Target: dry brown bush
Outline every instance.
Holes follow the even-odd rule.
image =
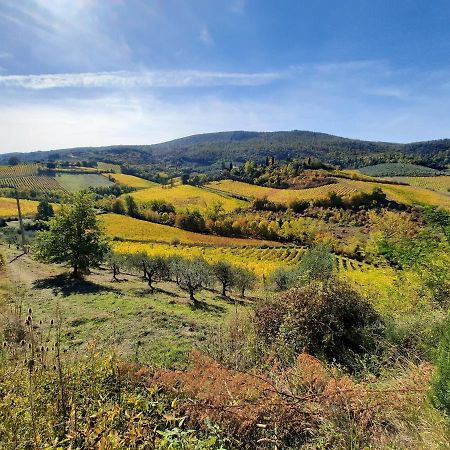
[[[179,407],[179,413],[187,416],[192,426],[204,427],[207,420],[217,423],[224,432],[238,441],[238,447],[255,448],[273,448],[275,443],[279,448],[320,445],[326,448],[358,448],[368,445],[385,445],[389,442],[402,441],[401,430],[411,429],[414,412],[426,399],[426,387],[430,377],[430,366],[416,366],[402,377],[385,386],[379,383],[357,382],[348,376],[327,368],[317,359],[305,353],[300,354],[292,368],[283,370],[274,367],[270,376],[227,369],[203,354],[196,352],[191,355],[191,367],[185,371],[160,370],[149,379],[150,384],[175,392],[183,399]]]

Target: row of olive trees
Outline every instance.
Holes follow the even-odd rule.
[[[190,259],[175,255],[169,257],[151,256],[143,252],[131,254],[112,253],[108,255],[107,261],[112,271],[114,280],[119,282],[118,275],[122,272],[129,271],[136,275],[141,275],[147,282],[151,291],[154,292],[154,282],[172,280],[189,293],[190,301],[197,302],[195,294],[201,290],[212,286],[216,283],[220,283],[222,295],[227,296],[232,288],[238,289],[243,298],[246,291],[254,288],[257,278],[254,272],[246,268],[234,266],[227,262],[208,263],[205,259],[198,257]]]
[[[172,279],[188,291],[191,300],[196,302],[195,293],[204,288],[213,285],[216,280],[222,285],[222,293],[225,297],[231,288],[238,288],[243,297],[246,290],[253,288],[256,282],[256,275],[248,269],[235,267],[226,262],[220,262],[213,264],[208,264],[203,258],[186,259],[179,256],[168,258],[150,256],[144,253],[121,255],[112,253],[110,243],[101,226],[94,207],[92,196],[86,193],[80,193],[73,196],[68,204],[62,205],[56,216],[51,218],[47,230],[38,233],[34,246],[35,257],[44,262],[68,264],[73,270],[73,276],[78,278],[89,272],[90,268],[98,266],[107,259],[112,268],[114,280],[122,268],[142,274],[147,281],[152,291],[154,282],[164,279]]]

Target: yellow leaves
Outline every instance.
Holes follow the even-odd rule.
[[[187,258],[202,257],[212,263],[225,260],[234,265],[251,269],[260,276],[267,275],[282,265],[287,264],[279,256],[286,250],[282,247],[270,247],[266,248],[250,247],[208,247],[181,245],[174,246],[166,244],[149,243],[116,242],[113,249],[119,253],[131,253],[144,252],[152,256],[161,256],[166,257],[178,255]],[[292,248],[296,252],[302,252],[302,249]]]

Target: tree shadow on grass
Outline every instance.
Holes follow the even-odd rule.
[[[149,287],[145,288],[139,288],[134,290],[134,294],[137,296],[142,297],[148,297],[158,293],[161,293],[174,298],[179,298],[180,296],[178,293],[167,290],[157,287],[154,288],[152,292]]]
[[[33,288],[38,289],[50,289],[54,295],[60,294],[64,297],[75,294],[94,294],[102,292],[107,292],[122,293],[119,290],[112,287],[105,286],[81,279],[75,279],[65,274],[37,280],[33,282]]]
[[[210,312],[216,315],[221,315],[226,312],[226,308],[222,306],[208,303],[204,301],[198,299],[195,303],[191,303],[189,304],[192,310],[198,310]]]

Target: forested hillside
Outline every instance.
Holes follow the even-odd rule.
[[[196,135],[154,145],[126,145],[102,147],[85,147],[48,151],[33,152],[19,155],[23,161],[45,161],[49,159],[98,161],[99,160],[125,164],[141,164],[152,163],[185,164],[193,166],[207,167],[222,163],[242,163],[249,159],[262,160],[268,155],[281,159],[316,157],[324,162],[345,167],[361,167],[378,163],[403,162],[422,164],[439,169],[445,168],[450,163],[450,140],[446,139],[406,144],[375,142],[344,138],[322,133],[293,130],[295,131],[263,132],[231,131]],[[0,163],[6,163],[13,154],[4,154],[0,159]]]

